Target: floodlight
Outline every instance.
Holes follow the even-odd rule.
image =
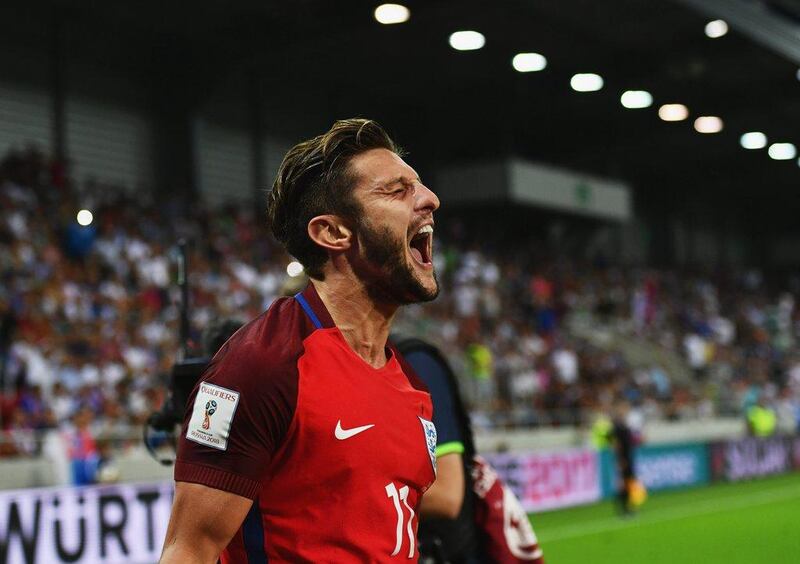
[[[797,152],[795,145],[791,143],[781,142],[783,143],[774,143],[768,148],[768,153],[771,158],[775,160],[790,160],[796,158]]]
[[[411,14],[409,10],[405,5],[390,3],[379,5],[375,10],[374,15],[375,18],[379,23],[387,25],[407,22]]]
[[[482,48],[485,44],[485,39],[484,35],[476,31],[467,30],[465,31],[458,31],[451,34],[449,40],[450,46],[457,50],[462,51],[476,50]]]
[[[620,99],[622,105],[626,108],[631,109],[638,109],[650,107],[653,102],[653,97],[649,92],[641,90],[631,90],[623,92]]]
[[[682,104],[673,103],[662,105],[659,109],[658,115],[661,119],[668,122],[681,121],[687,119],[689,112],[687,107]]]
[[[600,90],[603,86],[604,82],[600,75],[593,73],[580,73],[574,75],[571,79],[570,84],[573,89],[578,92],[592,92]]]
[[[91,224],[93,220],[93,216],[92,212],[86,209],[81,209],[77,214],[76,218],[78,223],[82,226],[87,226]]]
[[[705,27],[705,34],[710,38],[718,38],[726,35],[729,29],[727,23],[723,20],[719,19],[708,22]]]
[[[767,138],[765,134],[761,132],[747,132],[741,136],[740,141],[742,147],[751,150],[764,148],[767,143]]]
[[[716,116],[699,116],[694,123],[694,127],[697,132],[707,134],[717,133],[723,130],[723,123],[722,119]]]
[[[537,72],[545,69],[547,65],[547,61],[545,57],[538,53],[529,52],[531,53],[520,53],[514,56],[512,60],[512,67],[519,72]]]

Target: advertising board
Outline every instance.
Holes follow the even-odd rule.
[[[793,453],[796,457],[795,446],[792,439],[781,437],[764,438],[750,438],[734,441],[727,441],[713,444],[711,448],[711,464],[713,477],[718,480],[735,481],[788,472],[793,467]]]
[[[19,564],[70,562],[98,564],[110,563],[119,564],[156,562],[159,557],[172,505],[173,483],[165,482],[102,486],[50,488],[6,491],[0,493],[0,562]]]
[[[519,498],[526,511],[533,512],[589,503],[599,500],[601,496],[599,465],[597,453],[589,449],[572,449],[556,452],[518,453],[495,454],[485,457],[495,468],[503,481],[510,487]]]
[[[638,447],[634,455],[634,462],[636,475],[649,491],[654,491],[692,487],[707,483],[710,479],[708,450],[706,444],[692,443]],[[601,465],[603,496],[608,497],[614,495],[617,489],[617,473],[613,453],[605,450],[601,455]]]

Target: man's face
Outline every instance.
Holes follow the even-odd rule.
[[[366,282],[367,289],[376,301],[398,305],[433,300],[438,294],[439,288],[432,264],[433,213],[439,206],[439,201],[435,194],[423,185],[415,171],[396,154],[386,149],[374,149],[354,157],[350,164],[357,179],[353,196],[361,208],[363,214],[357,219],[354,270],[359,277]]]

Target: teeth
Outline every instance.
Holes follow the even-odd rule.
[[[420,229],[417,234],[432,233],[433,233],[433,228],[431,225],[427,225],[420,228]]]

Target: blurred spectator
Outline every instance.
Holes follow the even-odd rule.
[[[11,420],[9,425],[3,432],[3,436],[2,449],[6,455],[26,456],[30,456],[36,453],[37,449],[37,439],[35,431],[33,427],[21,409],[17,408],[11,412]]]
[[[787,385],[781,391],[779,398],[777,400],[775,410],[777,419],[776,424],[778,432],[785,434],[794,434],[800,432],[800,402]]]
[[[706,369],[709,358],[709,346],[706,340],[698,334],[690,333],[685,336],[683,342],[688,364],[692,369],[697,379],[701,379],[705,374]]]
[[[97,441],[97,466],[94,478],[94,482],[99,483],[113,483],[118,481],[121,473],[119,468],[114,459],[114,451],[112,441],[105,439],[101,439]]]
[[[478,405],[485,405],[491,400],[494,395],[492,354],[488,347],[480,343],[472,343],[466,348],[467,364],[469,373],[474,383],[475,393],[473,399]]]
[[[775,433],[777,424],[777,417],[773,408],[769,406],[765,395],[761,394],[758,398],[757,402],[747,410],[747,425],[749,433],[756,437],[769,437]]]
[[[99,463],[99,454],[93,433],[90,427],[93,420],[92,411],[86,406],[77,411],[73,417],[73,425],[64,432],[64,440],[67,444],[71,470],[72,484],[80,486],[94,483]]]

